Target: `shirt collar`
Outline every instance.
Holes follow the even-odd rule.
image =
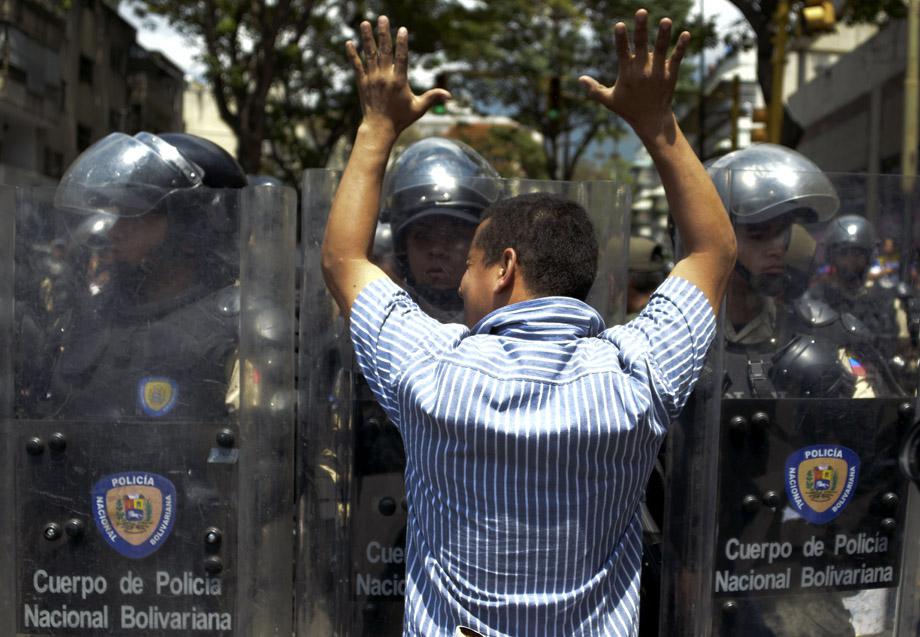
[[[592,307],[581,301],[568,297],[551,296],[533,299],[506,306],[493,311],[478,322],[472,329],[472,334],[490,334],[532,340],[564,340],[583,337],[593,337],[605,329],[604,320]]]

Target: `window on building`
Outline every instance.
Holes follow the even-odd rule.
[[[76,140],[77,150],[81,152],[90,146],[92,137],[92,132],[90,127],[79,124],[78,123],[76,133]]]
[[[44,152],[44,173],[49,176],[55,178],[60,178],[63,173],[63,153],[55,150],[49,147],[45,147]]]
[[[124,74],[125,52],[123,48],[117,46],[113,46],[110,51],[110,66],[113,72],[117,74]]]
[[[93,84],[94,64],[91,59],[83,55],[81,55],[79,59],[79,82],[86,83],[91,85]]]

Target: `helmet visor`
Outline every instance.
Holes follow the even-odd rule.
[[[150,133],[139,133],[133,137],[120,133],[112,133],[89,148],[74,161],[61,180],[55,195],[55,206],[90,213],[104,213],[120,216],[139,216],[155,208],[163,199],[176,190],[199,187],[202,183],[203,173],[200,167],[184,158],[176,148]]]

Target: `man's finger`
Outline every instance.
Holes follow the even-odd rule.
[[[377,69],[377,50],[370,23],[365,21],[360,24],[360,31],[362,42],[362,46],[364,53],[368,72]]]
[[[588,75],[583,75],[578,78],[579,83],[587,90],[589,98],[597,101],[601,100],[605,95],[607,88],[596,80]]]
[[[643,9],[639,9],[635,15],[634,40],[635,54],[638,59],[645,60],[648,53],[648,36],[647,21],[648,15],[647,11]]]
[[[678,72],[682,60],[687,50],[689,42],[691,37],[689,32],[685,31],[678,36],[677,43],[668,63],[668,67],[669,75],[673,78],[675,78]]]
[[[408,33],[406,27],[400,27],[397,32],[394,68],[397,77],[406,77],[408,70]]]
[[[664,17],[659,24],[654,50],[653,65],[654,69],[659,72],[663,72],[667,55],[668,46],[670,41],[671,29],[672,24],[670,19]]]
[[[386,15],[378,17],[377,26],[379,62],[383,67],[392,64],[392,49],[393,51],[389,21]]]
[[[356,76],[356,78],[359,82],[365,78],[365,70],[358,53],[354,42],[350,40],[346,44],[346,50],[347,56],[354,68]]]
[[[622,64],[626,63],[630,58],[628,39],[626,25],[622,22],[617,22],[614,27],[614,32],[615,44],[618,61]]]

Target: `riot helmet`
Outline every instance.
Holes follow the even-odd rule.
[[[835,214],[839,206],[839,199],[830,181],[813,162],[794,150],[774,144],[757,144],[729,153],[710,164],[707,169],[734,224],[757,224],[782,216],[788,216],[806,223],[826,221]]]
[[[739,256],[734,270],[757,292],[769,296],[777,296],[789,287],[790,272],[787,255],[793,236],[793,226],[796,222],[809,223],[829,220],[839,208],[839,199],[830,181],[814,163],[795,151],[774,144],[758,144],[726,155],[713,162],[707,169],[732,220],[739,243]]]
[[[830,223],[826,236],[826,243],[828,251],[828,257],[839,283],[847,287],[860,287],[865,281],[877,244],[876,232],[866,218],[856,215],[843,215]]]
[[[395,259],[399,274],[416,294],[438,308],[453,312],[462,308],[462,301],[457,292],[469,245],[483,209],[498,197],[498,173],[476,151],[460,141],[436,137],[422,140],[411,145],[397,158],[385,176],[383,188],[383,218],[387,219],[391,227]]]
[[[168,278],[170,267],[180,262],[187,264],[197,285],[213,288],[225,285],[235,276],[235,265],[238,197],[227,193],[247,185],[246,175],[229,153],[210,141],[184,133],[153,134],[142,132],[132,136],[121,133],[112,133],[87,149],[68,168],[55,193],[55,206],[87,215],[77,234],[96,250],[107,249],[114,279],[125,290],[137,291],[157,274]]]

